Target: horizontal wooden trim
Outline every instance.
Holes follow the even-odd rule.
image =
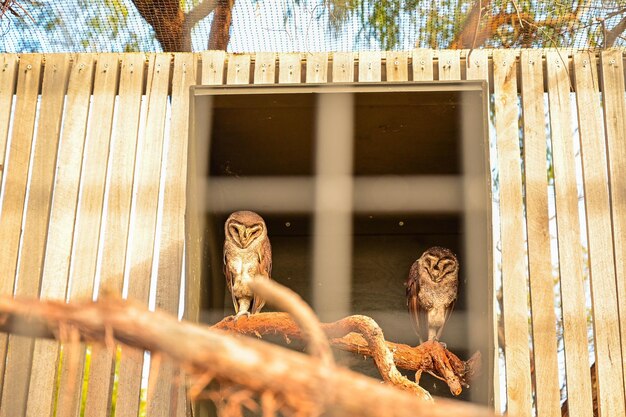
[[[463,211],[463,179],[458,176],[371,176],[366,177],[355,177],[353,183],[353,207],[355,212],[439,212],[454,213]],[[229,212],[243,207],[254,206],[266,212],[281,211],[306,212],[313,211],[315,204],[315,177],[254,177],[240,178],[214,177],[205,180],[205,210],[217,212]]]

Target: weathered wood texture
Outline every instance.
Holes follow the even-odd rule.
[[[301,54],[297,53],[285,53],[279,55],[279,75],[278,79],[279,83],[284,84],[293,84],[301,82]]]
[[[505,349],[507,393],[507,409],[513,415],[524,417],[531,417],[531,391],[530,354],[528,344],[528,317],[529,313],[527,301],[528,295],[523,223],[522,179],[520,163],[520,153],[518,129],[518,97],[515,56],[512,51],[499,51],[494,51],[493,62],[494,86],[494,101],[496,120],[497,152],[499,176],[500,217],[502,256],[502,287],[504,310],[504,330],[506,337]]]
[[[26,215],[24,219],[21,252],[29,256],[19,256],[18,276],[41,277],[49,222],[54,179],[66,88],[69,74],[70,55],[55,54],[47,57],[41,96],[41,105],[35,146],[32,151],[32,162]],[[33,358],[28,390],[18,394],[27,405],[27,416],[37,416],[50,413],[56,367],[56,343],[50,343],[40,340],[36,343],[32,340],[22,340],[19,346],[12,347],[20,350],[27,360]],[[39,293],[41,298],[64,298],[66,286],[64,280],[47,277],[46,281],[36,280],[18,280],[18,284],[16,294],[37,296]],[[31,361],[26,360],[19,372],[28,378],[28,369]]]
[[[557,218],[559,263],[561,284],[561,301],[563,321],[563,333],[569,408],[570,416],[588,416],[592,414],[592,405],[589,363],[588,356],[584,282],[583,277],[583,249],[581,243],[576,176],[571,109],[570,80],[567,71],[567,62],[559,52],[548,52],[546,57],[552,152],[553,157],[555,194]]]
[[[97,267],[98,247],[102,218],[102,214],[112,127],[119,72],[119,54],[103,54],[98,56],[95,72],[94,90],[83,160],[77,218],[75,222],[74,239],[70,273],[71,284],[70,299],[78,300],[92,297]],[[112,372],[101,371],[97,364],[102,361],[94,355],[89,380],[90,389],[86,401],[86,415],[90,416],[107,415],[110,403],[108,392],[112,384]],[[79,368],[82,364],[82,354],[77,357]],[[70,382],[78,386],[76,381]],[[107,357],[107,353],[101,353]]]
[[[626,103],[624,95],[625,88],[623,59],[622,51],[604,51],[601,56],[602,82],[604,102],[604,123],[606,135],[606,143],[609,160],[609,171],[612,212],[612,228],[615,258],[615,262],[620,318],[623,377],[626,389],[626,367],[624,363],[626,359],[626,141]]]
[[[28,276],[34,279],[18,279],[14,289],[16,296],[37,296],[40,291],[40,279],[50,208],[50,204],[65,92],[69,63],[69,55],[52,55],[47,57],[47,64],[43,73],[43,80],[36,134],[36,139],[30,153],[30,166],[26,167],[30,172],[30,182],[24,209],[25,213],[22,223],[21,253],[26,255],[19,256],[17,266],[18,276]],[[42,397],[27,401],[28,396],[30,372],[33,353],[34,339],[10,336],[8,340],[7,359],[2,403],[10,402],[20,415],[24,413],[23,407],[28,404],[28,415],[37,415],[46,411],[50,412],[50,401],[41,401]],[[47,369],[37,368],[30,385],[46,382],[52,384],[53,379],[48,377],[54,372],[54,364]],[[42,296],[46,298],[48,287]]]
[[[172,103],[169,140],[164,151],[164,183],[161,227],[158,232],[160,236],[159,258],[156,288],[156,308],[177,316],[179,308],[179,300],[183,263],[184,231],[184,218],[178,214],[185,212],[187,159],[187,144],[189,124],[189,88],[196,83],[196,74],[197,60],[193,54],[175,54],[171,98]],[[180,395],[180,390],[173,389],[172,382],[176,371],[169,361],[152,361],[150,373],[159,377],[150,379],[147,392],[153,393],[147,413],[152,416],[171,416],[171,408],[176,407],[176,415],[180,417],[185,416],[186,402]],[[176,394],[176,399],[170,396]],[[154,382],[154,388],[150,382]]]
[[[63,133],[60,141],[54,189],[43,272],[42,285],[53,284],[58,291],[51,298],[65,298],[67,294],[70,262],[70,257],[66,254],[71,253],[76,216],[81,172],[95,65],[95,57],[91,55],[80,55],[73,64],[68,88],[66,110]],[[58,415],[74,415],[78,412],[81,386],[67,381],[77,377],[69,373],[68,363],[83,363],[84,347],[80,349],[70,349],[65,352],[66,361],[62,362],[60,385],[66,387],[64,395],[59,398],[57,406]],[[74,352],[79,354],[79,360],[73,357]],[[51,349],[55,350],[57,346],[51,345]],[[55,357],[59,352],[51,352]],[[82,368],[77,378],[82,376]]]
[[[623,415],[626,345],[626,314],[626,144],[626,107],[622,50],[609,50],[597,55],[581,53],[571,57],[558,52],[528,51],[437,51],[419,49],[409,52],[311,53],[303,54],[228,54],[220,50],[194,54],[0,55],[0,106],[8,111],[0,112],[0,177],[3,186],[0,219],[0,294],[27,294],[49,299],[85,300],[102,291],[121,293],[126,279],[129,295],[147,305],[153,278],[156,307],[177,315],[183,260],[187,168],[189,92],[190,85],[412,81],[447,80],[492,80],[498,187],[493,191],[500,205],[501,236],[493,236],[502,248],[503,307],[508,411],[518,416],[531,416],[533,394],[537,415],[555,417],[560,413],[557,356],[557,321],[562,320],[569,416],[589,416],[593,412],[585,299],[585,271],[589,269],[597,376],[598,406],[602,416]],[[60,380],[56,415],[78,415],[86,347],[63,349],[62,360],[58,343],[0,334],[0,416],[50,416],[55,393],[53,381]],[[162,358],[152,360],[148,385],[150,415],[188,414],[187,402],[169,379],[179,371]],[[108,416],[111,402],[115,359],[105,348],[93,350],[86,406],[86,416]],[[116,416],[136,415],[139,402],[143,355],[122,349]],[[186,282],[185,317],[196,319],[199,314],[198,277],[191,271]],[[556,236],[550,237],[548,162],[554,167]],[[200,253],[194,245],[187,247],[187,261],[198,263]],[[578,189],[584,190],[585,217],[580,218]],[[554,303],[554,282],[560,282],[561,304]],[[589,268],[585,267],[582,242],[588,241]],[[557,255],[560,270],[552,271],[550,257]],[[581,237],[581,224],[586,225],[586,240]],[[580,160],[575,156],[579,132]],[[498,396],[499,378],[495,378],[494,393]]]
[[[602,124],[601,105],[596,57],[591,53],[579,53],[574,56],[576,91],[585,198],[586,217],[594,331],[595,353],[599,407],[603,416],[621,416],[626,415],[624,396],[619,324],[618,319],[618,303],[611,224],[611,216],[606,153]]]
[[[528,240],[528,263],[530,279],[530,298],[532,314],[533,354],[535,370],[536,403],[538,415],[549,417],[560,417],[560,391],[558,373],[556,323],[554,292],[554,281],[552,273],[549,225],[547,159],[546,146],[543,68],[541,51],[528,50],[521,53],[521,91],[523,118],[525,182],[525,201],[527,214],[526,229]]]
[[[408,81],[408,52],[388,52],[386,59],[386,75],[388,81]]]
[[[19,63],[12,136],[9,143],[9,149],[4,165],[5,174],[4,179],[2,209],[0,216],[0,239],[3,243],[0,248],[0,294],[13,294],[16,276],[22,219],[24,206],[32,141],[34,132],[39,89],[42,55],[22,55]],[[11,415],[9,411],[15,408],[23,414],[25,404],[13,400],[16,396],[13,391],[25,388],[13,385],[10,377],[4,376],[0,389],[2,395],[0,402],[0,416]],[[0,369],[4,375],[16,373],[14,367],[19,368],[21,364],[18,359],[13,363],[5,362],[7,354],[7,348],[11,338],[4,334],[0,338]],[[38,281],[38,277],[33,277],[33,281]]]
[[[129,243],[127,253],[129,259],[128,282],[128,296],[148,306],[150,285],[153,274],[153,257],[156,234],[157,217],[160,183],[155,181],[161,177],[165,122],[170,74],[170,64],[171,56],[167,54],[158,54],[149,56],[146,93],[145,129],[138,139],[136,165],[134,180],[134,200],[131,214],[132,218]],[[122,348],[120,363],[119,386],[116,415],[127,416],[134,416],[138,414],[139,403],[137,399],[140,395],[143,361],[143,352]]]

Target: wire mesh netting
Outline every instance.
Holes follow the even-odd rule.
[[[220,48],[232,52],[288,51],[311,52],[321,51],[406,50],[416,47],[439,48],[493,48],[554,47],[577,49],[594,49],[626,45],[626,0],[583,0],[579,1],[493,0],[464,1],[460,0],[132,0],[76,0],[50,1],[28,0],[0,0],[0,52],[77,52],[194,51]]]

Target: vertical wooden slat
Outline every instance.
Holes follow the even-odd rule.
[[[109,163],[110,172],[107,187],[107,211],[104,219],[102,257],[102,262],[100,268],[100,288],[121,295],[122,291],[127,242],[128,238],[135,163],[143,88],[145,55],[138,53],[134,54],[125,54],[121,63],[119,89],[119,98],[116,111],[117,115],[111,140]]]
[[[7,144],[10,122],[12,114],[12,104],[16,86],[16,80],[18,64],[18,54],[1,54],[0,59],[0,108],[5,109],[0,115],[0,192],[2,189],[2,179],[5,168],[4,166],[7,148]],[[2,392],[2,383],[5,367],[5,362],[7,334],[0,334],[0,399]],[[0,284],[0,294],[6,295],[12,292],[13,286],[13,278],[5,277]]]
[[[336,52],[333,54],[332,71],[332,82],[354,82],[354,53],[350,52],[344,52],[340,53]]]
[[[437,64],[438,80],[459,80],[461,75],[460,70],[460,60],[461,50],[439,50],[437,53]]]
[[[21,254],[17,267],[19,277],[15,287],[16,296],[35,297],[39,295],[40,286],[41,268],[46,237],[55,165],[69,63],[69,58],[65,55],[47,55],[44,74],[36,139],[32,150],[31,159],[29,191],[25,205],[25,215],[22,230]],[[3,411],[0,415],[24,416],[27,403],[43,415],[49,414],[52,408],[49,400],[47,406],[41,402],[42,396],[32,400],[27,398],[33,351],[34,339],[11,335],[8,340],[7,361],[2,399]]]
[[[439,52],[438,63],[439,80],[456,80],[460,79],[460,50],[443,50]]]
[[[327,83],[328,59],[328,53],[324,52],[319,53],[307,53],[306,58],[306,83]]]
[[[387,81],[408,81],[408,52],[401,51],[399,52],[393,51],[395,52],[387,52],[386,61],[386,69]]]
[[[280,53],[279,56],[279,75],[278,82],[282,84],[296,84],[301,82],[301,53]]]
[[[524,153],[528,248],[532,320],[533,350],[535,377],[537,416],[556,417],[561,416],[560,405],[560,391],[558,375],[556,322],[550,246],[548,204],[547,157],[547,146],[545,130],[542,50],[524,50],[521,54],[521,88],[523,112]]]
[[[37,54],[27,54],[20,57],[17,82],[15,110],[13,128],[7,164],[4,168],[5,184],[3,192],[2,210],[0,214],[0,263],[0,295],[9,295],[13,293],[14,278],[16,274],[18,252],[27,179],[34,128],[40,78],[42,56]],[[4,373],[8,335],[0,333],[0,394],[4,391],[2,382]],[[0,415],[7,412],[8,403],[0,402]]]
[[[163,216],[160,233],[159,259],[156,292],[156,308],[166,311],[173,315],[178,314],[184,240],[184,218],[186,195],[187,157],[187,146],[189,126],[189,88],[196,83],[196,58],[194,54],[175,54],[172,87],[170,138],[165,161],[165,182],[163,192]],[[170,405],[176,402],[177,412],[178,417],[184,416],[185,405],[171,400],[172,382],[175,370],[170,362],[162,360],[159,368],[157,361],[152,361],[150,375],[158,375],[155,387],[148,385],[148,392],[152,394],[148,408],[148,416],[170,416]],[[155,378],[149,378],[151,383]]]
[[[128,298],[141,302],[147,306],[151,281],[154,245],[156,233],[157,210],[159,194],[159,187],[165,120],[168,95],[171,54],[166,54],[150,55],[148,75],[146,124],[144,134],[140,136],[138,143],[134,185],[135,191],[135,200],[132,210],[134,214],[131,224],[131,237],[127,255],[130,260]],[[119,382],[116,417],[137,416],[138,410],[144,352],[123,347],[120,362]]]
[[[387,81],[408,81],[409,77],[409,56],[408,52],[399,51],[401,52],[392,51],[394,52],[387,52],[387,58],[385,62],[385,68],[387,75]]]
[[[230,54],[228,59],[227,80],[227,84],[249,84],[250,78],[250,64],[251,60],[250,55],[244,54]]]
[[[624,94],[625,89],[623,59],[621,50],[602,51],[601,58],[602,72],[601,77],[604,102],[604,118],[608,155],[612,218],[613,224],[613,239],[615,254],[615,259],[621,333],[622,363],[626,360],[626,141],[626,104]],[[623,378],[626,386],[626,366],[623,366]]]
[[[90,54],[79,54],[71,69],[63,127],[63,133],[60,139],[54,188],[42,277],[42,297],[46,295],[53,299],[64,298],[66,294],[69,274],[70,258],[76,214],[79,186],[92,87],[94,67],[94,56]],[[78,400],[81,391],[82,371],[82,367],[74,377],[68,374],[68,363],[75,363],[68,353],[73,349],[65,349],[60,385],[63,394],[58,397],[57,416],[78,415]],[[41,340],[36,340],[34,367],[37,362],[38,350],[37,343],[50,344],[46,350],[41,353],[41,367],[49,359],[54,366],[58,350],[58,343]],[[48,395],[47,388],[41,390],[41,395]],[[36,395],[32,389],[29,396]]]
[[[19,276],[18,290],[22,295],[35,297],[40,293],[41,299],[64,299],[67,283],[67,276],[41,280],[47,238],[48,238],[51,203],[63,112],[63,105],[69,73],[70,56],[66,54],[46,55],[46,67],[44,75],[40,116],[37,132],[37,137],[33,155],[33,170],[29,187],[30,189],[21,252],[28,253],[28,257],[21,257],[18,268]],[[24,346],[18,347],[24,354],[30,354],[33,344],[34,348],[30,381],[28,386],[26,415],[35,417],[52,415],[54,385],[56,374],[58,342],[39,339],[35,341],[27,339],[23,341]]]
[[[202,67],[202,85],[223,85],[223,72],[226,55],[225,51],[205,51],[201,53]]]
[[[2,181],[4,160],[5,160],[9,126],[12,112],[11,112],[13,97],[15,90],[15,84],[17,72],[18,57],[17,54],[2,54],[0,57],[0,109],[4,109],[0,114],[0,189]],[[0,376],[3,369],[3,365],[0,365]]]
[[[561,285],[565,357],[569,413],[570,417],[587,416],[592,415],[592,404],[587,339],[582,249],[580,238],[580,229],[575,165],[571,123],[570,98],[570,80],[561,52],[548,52],[546,56],[552,146],[555,182],[559,261]]]
[[[92,105],[90,111],[90,116],[84,152],[77,217],[75,225],[70,274],[71,283],[70,300],[88,300],[92,297],[97,258],[99,235],[102,216],[103,200],[111,130],[117,85],[119,56],[115,54],[100,54],[97,58]],[[94,370],[90,375],[89,392],[86,415],[106,415],[108,411],[110,375],[106,376]],[[77,365],[81,370],[82,362]],[[79,385],[79,381],[72,382]]]
[[[590,268],[590,278],[593,312],[596,375],[600,415],[605,416],[622,416],[626,415],[623,387],[623,380],[617,292],[615,277],[614,257],[611,227],[610,201],[608,183],[606,151],[603,135],[598,76],[595,54],[588,52],[574,54],[576,92],[583,173]]]
[[[276,54],[272,52],[258,52],[255,57],[254,84],[273,84],[275,81]]]
[[[524,417],[531,417],[530,351],[528,345],[528,317],[524,237],[522,218],[523,217],[522,184],[518,130],[518,106],[515,56],[513,51],[497,50],[493,54],[495,107],[500,196],[503,290],[506,370],[508,409],[509,414]]]
[[[364,51],[359,53],[358,82],[377,82],[381,81],[382,55],[381,51]]]
[[[433,51],[430,49],[415,49],[412,54],[413,81],[426,81],[433,80],[434,76],[433,71]]]
[[[487,51],[479,49],[475,50],[472,50],[466,60],[466,80],[483,80],[488,81],[488,56]]]
[[[100,290],[106,290],[121,297],[129,229],[130,214],[138,130],[144,77],[145,54],[124,54],[119,75],[119,99],[117,104],[115,124],[112,133],[108,166],[109,171],[106,197],[107,201],[107,211],[104,218],[102,257],[100,268]],[[102,378],[103,389],[110,389],[110,376],[113,371],[114,353],[106,349],[95,349],[92,354],[90,370],[94,378]],[[84,349],[81,348],[76,362],[82,364],[84,359]],[[100,401],[106,401],[106,397],[102,396]]]

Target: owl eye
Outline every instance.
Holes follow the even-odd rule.
[[[233,240],[239,244],[241,244],[239,233],[239,229],[238,225],[233,223],[234,224],[229,225],[228,230],[230,235]]]
[[[448,273],[454,271],[455,267],[455,262],[451,260],[449,260],[444,264],[443,268],[443,272]]]

